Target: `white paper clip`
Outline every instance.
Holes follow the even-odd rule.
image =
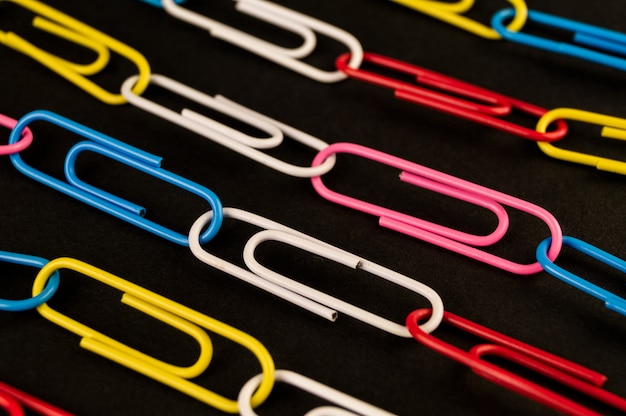
[[[303,38],[303,43],[297,48],[284,48],[256,37],[192,11],[176,4],[174,0],[162,0],[162,6],[171,15],[179,19],[208,31],[211,35],[247,50],[299,73],[320,82],[330,83],[340,81],[347,77],[342,71],[325,71],[299,60],[309,55],[314,49],[316,45],[316,36],[314,31],[336,40],[347,46],[351,54],[350,67],[358,68],[361,64],[363,53],[362,47],[357,39],[349,33],[327,23],[268,1],[260,0],[235,0],[238,11],[270,23],[299,35]]]
[[[353,269],[359,269],[375,275],[421,295],[429,301],[433,310],[432,316],[419,327],[427,333],[434,331],[439,325],[443,317],[444,310],[443,303],[438,293],[428,286],[384,267],[371,262],[307,235],[268,219],[249,212],[233,208],[224,208],[223,214],[225,218],[237,219],[265,229],[249,239],[244,249],[244,260],[250,271],[228,262],[204,250],[200,243],[199,236],[206,224],[210,223],[212,216],[211,210],[204,214],[193,223],[189,235],[191,251],[197,258],[205,263],[297,305],[331,321],[336,320],[338,311],[391,334],[407,338],[412,337],[404,324],[398,324],[280,275],[260,265],[254,258],[254,251],[257,245],[264,241],[271,240],[281,241],[345,265]]]
[[[327,406],[318,407],[307,412],[305,416],[395,416],[393,414],[339,391],[319,382],[294,372],[286,370],[276,370],[275,375],[275,380],[293,385],[307,392],[343,407]],[[238,396],[238,404],[241,416],[258,416],[252,409],[250,399],[252,395],[257,388],[264,375],[259,374],[248,381],[241,390]]]
[[[137,80],[136,76],[131,77],[122,84],[122,94],[128,102],[135,106],[211,140],[234,151],[280,172],[291,176],[308,178],[322,175],[330,171],[335,163],[335,157],[330,158],[319,166],[313,167],[297,166],[283,161],[257,150],[274,148],[280,145],[285,134],[306,146],[318,151],[328,147],[328,143],[294,128],[249,109],[230,100],[220,95],[210,96],[170,78],[153,73],[150,78],[150,82],[176,94],[248,124],[268,134],[268,138],[253,137],[188,109],[184,109],[179,113],[136,94],[132,90],[133,86]]]

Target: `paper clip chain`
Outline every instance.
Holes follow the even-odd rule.
[[[549,124],[556,120],[566,119],[580,121],[603,126],[601,133],[602,137],[612,138],[622,140],[626,140],[626,119],[599,114],[575,109],[563,108],[560,108],[551,110],[542,116],[538,123],[536,128],[538,132],[546,131]],[[626,162],[595,156],[573,151],[561,149],[549,143],[543,142],[537,142],[539,148],[546,154],[554,158],[571,162],[595,167],[599,170],[622,174],[626,176]]]
[[[244,260],[250,271],[222,259],[204,250],[199,242],[199,234],[207,222],[211,221],[212,213],[208,212],[201,216],[192,226],[189,233],[190,249],[197,258],[207,264],[273,294],[333,322],[337,317],[338,310],[363,322],[397,336],[411,337],[403,325],[396,324],[371,313],[277,274],[260,265],[254,258],[254,251],[257,245],[269,239],[284,242],[330,259],[354,269],[360,269],[380,277],[423,296],[432,304],[434,312],[431,319],[422,325],[425,331],[430,332],[438,326],[443,315],[443,303],[439,295],[431,288],[421,283],[309,236],[256,214],[233,208],[224,208],[224,217],[237,219],[265,229],[248,240],[244,249]]]
[[[319,382],[289,370],[276,370],[275,374],[277,382],[283,382],[297,387],[307,392],[341,406],[342,408],[326,406],[316,408],[307,412],[306,416],[393,416],[393,414],[367,403],[339,391]],[[259,374],[248,381],[241,390],[238,397],[238,402],[241,416],[254,416],[258,415],[252,409],[250,402],[250,398],[263,378],[263,374]],[[349,412],[343,409],[348,409],[356,413]]]
[[[395,97],[401,99],[491,127],[527,139],[537,141],[553,141],[562,138],[567,132],[567,126],[562,120],[558,120],[553,131],[540,133],[533,129],[524,127],[499,118],[509,114],[514,109],[526,114],[539,117],[549,111],[532,104],[496,93],[462,81],[404,62],[384,56],[365,52],[364,61],[384,68],[415,76],[418,83],[458,95],[492,104],[488,106],[470,102],[452,95],[446,95],[419,87],[349,65],[348,60],[349,55],[345,54],[339,57],[336,62],[337,67],[352,78],[394,90]]]
[[[56,407],[37,398],[15,388],[4,383],[0,382],[0,408],[3,407],[7,410],[10,416],[24,416],[22,405],[38,414],[45,416],[72,416],[72,414]]]
[[[430,0],[391,0],[391,1],[413,9],[438,19],[481,37],[494,40],[501,39],[501,35],[492,28],[467,17],[461,15],[469,10],[474,4],[476,0],[460,0],[455,3],[445,2]],[[515,17],[507,26],[510,31],[516,31],[521,30],[526,21],[527,11],[527,7],[524,0],[508,0],[514,7],[516,12]]]
[[[626,59],[570,44],[551,40],[507,29],[502,22],[514,16],[516,12],[512,9],[504,9],[493,15],[491,23],[493,27],[504,39],[541,49],[578,58],[622,70],[626,70]],[[528,10],[528,21],[550,27],[574,32],[573,41],[580,44],[626,57],[626,34],[610,30],[564,18],[532,10]]]
[[[65,39],[87,47],[97,52],[100,57],[90,65],[84,66],[72,63],[42,50],[14,33],[0,31],[0,43],[10,47],[28,56],[42,64],[95,97],[108,104],[122,104],[126,102],[122,95],[110,93],[84,76],[96,74],[107,64],[109,57],[109,49],[128,59],[136,65],[139,73],[139,80],[134,89],[135,93],[140,94],[148,87],[150,68],[148,62],[140,53],[128,46],[81,22],[55,9],[35,0],[8,0],[36,13],[43,17],[38,17],[33,21],[34,26]]]
[[[32,142],[33,138],[31,130],[27,128],[23,130],[21,138],[18,142],[12,144],[0,146],[0,155],[8,155],[22,151],[29,147]],[[0,113],[0,125],[9,129],[13,129],[18,121]]]
[[[615,311],[626,316],[626,299],[620,297],[607,290],[601,288],[558,266],[546,256],[546,250],[550,243],[550,237],[540,243],[536,252],[538,261],[546,271],[555,277],[592,296],[603,301],[608,309]],[[606,264],[626,274],[626,261],[623,260],[581,240],[568,236],[563,236],[563,245],[574,249]]]
[[[58,288],[59,284],[59,277],[58,273],[54,273],[49,280],[44,290],[38,295],[32,298],[21,300],[14,300],[0,299],[0,311],[8,311],[15,312],[33,309],[46,302],[54,295]],[[0,262],[5,262],[33,267],[40,269],[49,262],[45,259],[29,255],[0,251]]]
[[[64,166],[67,183],[62,181],[31,167],[24,162],[19,154],[13,154],[9,157],[16,169],[25,175],[43,184],[165,239],[184,246],[188,245],[187,237],[144,218],[145,208],[105,192],[83,182],[76,176],[74,163],[79,153],[86,150],[99,153],[183,189],[204,199],[216,213],[212,222],[202,236],[202,241],[209,241],[219,230],[222,220],[221,212],[222,208],[221,202],[217,196],[207,188],[160,168],[161,158],[131,146],[59,115],[38,109],[22,117],[12,131],[9,142],[15,144],[28,124],[40,120],[49,122],[88,139],[75,145],[67,154]]]
[[[296,166],[273,157],[258,150],[276,147],[280,145],[286,133],[296,141],[316,150],[320,150],[328,146],[326,142],[240,105],[222,96],[212,97],[165,76],[153,74],[150,79],[152,83],[193,101],[249,124],[272,135],[269,139],[255,138],[251,137],[211,119],[188,109],[184,109],[179,113],[133,93],[132,87],[138,78],[132,77],[125,81],[122,87],[122,93],[131,104],[146,111],[198,134],[251,159],[287,175],[298,177],[311,177],[326,173],[334,166],[334,159],[330,158],[323,166],[313,167]]]
[[[528,202],[461,179],[373,149],[350,143],[335,143],[320,152],[313,161],[313,167],[322,162],[330,155],[340,153],[352,154],[402,170],[400,177],[402,181],[490,209],[498,216],[499,224],[495,231],[487,236],[470,235],[432,223],[335,192],[324,185],[320,176],[311,179],[314,189],[324,198],[344,206],[379,217],[379,225],[415,237],[466,256],[516,274],[532,274],[543,270],[538,262],[531,264],[519,264],[472,247],[466,244],[482,246],[491,245],[499,241],[508,228],[508,215],[498,213],[504,210],[501,205],[506,205],[535,216],[546,223],[553,238],[549,253],[551,260],[557,257],[561,247],[562,231],[555,217],[544,209]]]
[[[208,31],[213,36],[256,54],[301,74],[321,82],[329,83],[344,80],[346,75],[338,71],[324,71],[300,60],[310,54],[316,45],[316,37],[314,31],[336,40],[347,46],[352,55],[351,65],[359,66],[362,53],[361,45],[355,37],[341,29],[319,20],[265,0],[236,0],[236,10],[270,23],[299,35],[303,37],[303,43],[300,47],[292,49],[283,48],[211,19],[177,5],[173,0],[162,0],[161,5],[169,14],[183,21]]]
[[[430,310],[423,309],[412,312],[407,318],[407,327],[416,340],[431,349],[443,355],[469,367],[478,375],[506,388],[558,411],[570,415],[597,415],[599,414],[569,399],[482,359],[483,356],[492,355],[505,359],[527,368],[617,409],[626,411],[626,400],[601,388],[606,380],[605,376],[589,369],[509,337],[448,312],[444,316],[444,322],[494,344],[479,344],[467,352],[438,339],[431,334],[424,333],[418,326],[420,320],[429,316]]]
[[[264,346],[255,338],[220,321],[216,320],[95,267],[80,261],[68,258],[58,258],[48,263],[39,273],[33,286],[33,296],[38,295],[53,272],[60,269],[70,269],[124,292],[121,302],[169,325],[194,338],[200,346],[200,353],[196,363],[188,367],[175,366],[149,356],[106,336],[54,310],[44,303],[37,308],[41,315],[52,322],[82,337],[80,346],[182,392],[196,399],[227,413],[238,413],[237,402],[186,380],[202,374],[208,366],[212,357],[212,344],[204,329],[209,330],[244,347],[252,352],[258,360],[262,369],[263,379],[252,399],[253,406],[259,406],[270,394],[274,383],[274,364],[271,356]]]

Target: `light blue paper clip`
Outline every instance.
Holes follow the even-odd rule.
[[[161,0],[139,0],[142,1],[156,7],[163,8]],[[187,0],[176,0],[174,1],[178,4],[182,3]]]
[[[509,8],[496,12],[492,18],[491,23],[494,30],[507,40],[542,49],[587,60],[593,62],[626,71],[626,59],[571,44],[549,40],[536,36],[508,30],[503,22],[515,16],[515,9]],[[574,32],[573,42],[583,45],[626,57],[626,34],[619,32],[536,11],[529,10],[527,21],[537,23],[542,25]]]
[[[55,271],[46,285],[43,291],[34,297],[22,300],[14,300],[0,299],[0,311],[18,312],[33,309],[46,302],[55,294],[59,286],[60,277],[58,271]],[[0,262],[10,263],[32,267],[40,269],[48,263],[48,260],[38,257],[22,254],[4,251],[0,251]]]
[[[555,277],[594,297],[604,301],[606,307],[621,314],[626,316],[626,300],[616,295],[611,292],[601,288],[554,264],[547,256],[547,250],[551,243],[551,238],[547,238],[540,243],[536,251],[537,260],[545,270]],[[563,245],[574,249],[606,264],[622,272],[626,273],[626,261],[619,258],[581,240],[567,236],[563,236]]]
[[[88,139],[73,146],[67,153],[64,168],[68,184],[27,165],[18,153],[10,155],[11,162],[23,174],[52,188],[163,238],[186,247],[190,243],[186,236],[144,218],[145,210],[144,208],[87,184],[77,178],[74,166],[76,158],[80,152],[88,150],[99,153],[196,195],[206,200],[214,213],[213,220],[201,237],[201,242],[207,242],[215,236],[221,227],[223,218],[221,201],[212,191],[205,187],[161,168],[160,166],[162,158],[136,148],[54,113],[42,110],[37,110],[23,116],[11,132],[9,143],[14,143],[21,137],[21,133],[28,124],[40,120],[49,122]]]

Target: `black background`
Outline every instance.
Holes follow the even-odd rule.
[[[226,206],[244,209],[267,217],[414,278],[438,290],[449,311],[608,375],[607,390],[626,397],[625,318],[545,273],[525,277],[513,275],[377,226],[376,219],[323,200],[306,180],[283,175],[130,105],[107,106],[18,52],[0,46],[0,112],[16,119],[37,108],[50,110],[164,158],[164,168],[213,189]],[[149,60],[152,70],[210,94],[220,94],[324,140],[362,144],[533,202],[547,209],[559,220],[564,232],[624,258],[624,177],[548,158],[532,142],[395,99],[390,91],[351,80],[325,86],[224,42],[137,0],[52,1],[47,3],[137,49]],[[295,371],[395,413],[404,415],[553,414],[551,410],[485,381],[466,368],[412,341],[387,334],[343,315],[332,324],[199,262],[187,248],[173,245],[24,177],[4,158],[0,162],[0,249],[50,258],[67,256],[82,260],[227,323],[258,338],[271,353],[278,368]],[[397,58],[549,108],[572,107],[617,116],[624,116],[624,72],[516,44],[480,38],[386,0],[283,0],[279,3],[342,28],[359,38],[365,50]],[[80,348],[77,337],[32,312],[0,314],[0,380],[80,415],[222,414],[200,402]],[[195,342],[119,303],[119,293],[65,271],[63,282],[51,305],[104,333],[165,360],[183,365],[195,361]],[[325,180],[331,188],[466,231],[486,234],[495,226],[491,213],[397,182],[397,171],[345,155]],[[259,251],[265,265],[401,323],[409,311],[428,305],[423,299],[367,274],[359,273],[281,245],[267,243]],[[78,165],[81,178],[147,207],[149,218],[184,232],[207,207],[196,198],[105,158],[85,156]],[[249,352],[217,337],[214,361],[198,383],[232,398],[258,369]],[[529,7],[618,30],[624,30],[621,0],[529,2]],[[44,171],[60,176],[65,150],[79,138],[44,123],[34,123],[35,142],[23,158]],[[511,231],[491,252],[526,263],[534,261],[534,249],[548,231],[536,218],[511,210]],[[93,54],[28,27],[33,14],[2,1],[0,15],[2,30],[14,30],[50,51],[79,62],[89,62]],[[235,13],[230,2],[189,0],[186,6],[291,46],[299,39]],[[281,383],[258,412],[265,415],[302,414],[322,401]],[[566,249],[558,262],[619,294],[624,294],[623,275]],[[624,159],[626,153],[617,144],[600,138],[598,128],[570,122],[570,135],[558,145]],[[228,220],[217,238],[206,247],[239,264],[243,244],[256,229]],[[4,298],[28,297],[33,269],[2,264],[0,286]],[[114,92],[135,67],[114,55],[109,66],[94,79]],[[323,38],[311,61],[328,69],[342,48]],[[315,153],[289,143],[273,154],[307,165]],[[469,15],[484,22],[506,2],[481,1]],[[444,326],[434,334],[466,349],[477,342]],[[185,103],[152,87],[146,95],[179,108]],[[535,119],[520,117],[522,123],[532,128]],[[596,406],[602,413],[618,412]]]

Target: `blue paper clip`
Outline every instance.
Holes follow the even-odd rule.
[[[571,44],[549,40],[536,36],[508,30],[504,25],[504,21],[515,16],[515,10],[511,8],[506,8],[495,13],[491,21],[492,26],[504,39],[545,50],[575,57],[622,70],[626,70],[626,59],[610,55]],[[574,32],[573,41],[579,44],[616,54],[626,56],[626,34],[619,32],[536,11],[528,10],[528,21],[555,28]]]
[[[0,311],[18,312],[33,309],[46,302],[55,294],[59,286],[59,274],[56,270],[42,292],[36,296],[22,300],[14,300],[0,299]],[[0,251],[0,262],[4,262],[33,267],[40,269],[46,265],[49,261],[45,259],[38,257],[4,251]]]
[[[538,261],[545,270],[555,277],[571,285],[580,290],[605,302],[605,306],[609,309],[626,316],[626,300],[616,295],[611,292],[601,288],[554,264],[547,256],[547,250],[551,243],[551,238],[547,238],[540,243],[537,249],[536,254]],[[626,273],[626,261],[623,260],[581,240],[567,236],[563,236],[563,246],[567,246],[579,251],[620,271]]]
[[[163,8],[162,1],[160,0],[139,0],[142,1],[156,7]],[[182,3],[187,0],[175,0],[175,3],[179,4]]]
[[[145,210],[144,208],[87,184],[76,177],[74,166],[77,155],[86,150],[97,152],[201,197],[208,202],[214,214],[213,220],[202,236],[202,241],[207,242],[214,237],[221,227],[223,218],[221,201],[212,191],[205,187],[161,168],[160,166],[162,158],[136,148],[54,113],[42,110],[37,110],[23,116],[11,132],[9,143],[16,142],[27,125],[38,120],[49,122],[88,139],[77,144],[67,153],[64,166],[66,178],[69,183],[63,182],[27,165],[18,153],[10,156],[11,161],[16,168],[25,175],[52,188],[161,237],[184,246],[190,245],[187,237],[144,218]]]

